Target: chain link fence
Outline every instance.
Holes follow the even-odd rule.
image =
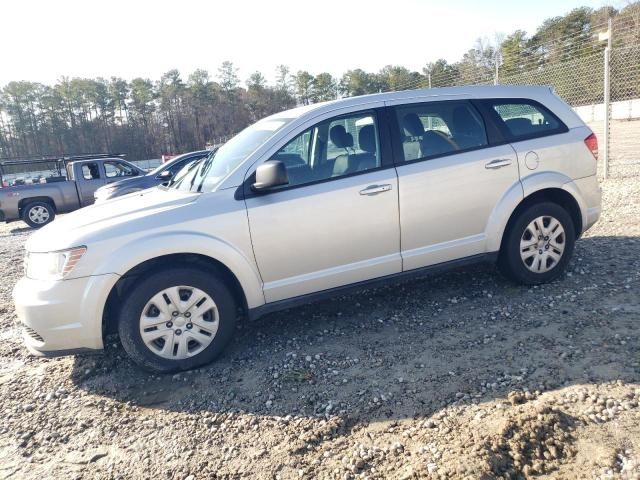
[[[612,47],[610,57],[610,105],[608,114],[609,118],[609,175],[614,176],[640,176],[640,43],[622,48]],[[603,129],[604,122],[599,122]]]
[[[608,175],[613,177],[640,176],[640,43],[622,47],[616,47],[614,42],[610,49],[608,70],[606,64],[606,56],[604,48],[579,58],[567,59],[561,63],[499,78],[498,82],[502,84],[523,85],[551,85],[558,95],[571,105],[596,134],[599,140],[599,174],[605,177],[605,151],[607,147]],[[609,98],[608,111],[605,105],[606,91],[605,75],[609,74]],[[611,30],[612,39],[616,39],[616,29]],[[608,127],[608,146],[605,138],[605,131]],[[629,27],[623,33],[629,33]]]
[[[600,51],[588,56],[566,61],[560,64],[552,65],[525,72],[498,78],[498,83],[512,85],[552,85],[556,93],[572,106],[593,105],[603,103],[604,99],[604,52]]]
[[[405,85],[407,89],[467,85],[499,84],[512,85],[548,85],[575,110],[597,135],[599,142],[599,175],[613,177],[640,176],[640,24],[612,24],[603,23],[580,35],[581,43],[576,47],[576,35],[558,40],[555,47],[543,46],[548,64],[539,65],[516,72],[509,72],[498,62],[499,67],[483,66],[473,71],[454,74],[442,72],[437,75],[427,74],[427,80]],[[527,65],[532,52],[523,51],[521,65]],[[609,41],[600,41],[595,32],[608,32]],[[605,78],[608,74],[609,78],[607,95]],[[607,158],[608,167],[605,175],[605,157]],[[609,51],[607,64],[607,47]]]
[[[596,134],[599,140],[600,175],[604,177],[604,165],[603,161],[605,145],[604,133],[605,108],[604,104],[605,94],[605,56],[604,49],[579,58],[565,60],[561,63],[537,68],[533,70],[519,73],[514,75],[506,75],[498,78],[498,83],[509,85],[548,85],[553,87],[556,93],[575,109],[578,114],[591,128]]]

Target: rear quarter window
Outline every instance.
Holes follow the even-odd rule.
[[[504,132],[510,141],[514,141],[545,136],[569,131],[567,127],[553,114],[548,109],[536,102],[528,100],[495,100],[490,102],[491,107],[497,115],[502,126]]]

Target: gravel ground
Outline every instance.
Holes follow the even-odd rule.
[[[640,179],[636,172],[604,183],[604,213],[600,222],[579,241],[567,275],[555,283],[535,288],[518,287],[502,279],[492,266],[482,266],[343,297],[273,315],[239,327],[235,341],[217,363],[197,371],[170,376],[144,374],[127,360],[116,337],[110,338],[104,355],[43,359],[30,357],[22,345],[10,297],[11,289],[21,273],[22,248],[29,232],[22,224],[0,225],[0,255],[5,274],[0,289],[0,477],[27,478],[363,478],[640,478],[640,324]]]

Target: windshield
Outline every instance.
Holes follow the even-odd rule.
[[[236,168],[253,152],[291,119],[265,119],[248,127],[222,146],[214,153],[192,166],[186,173],[175,180],[170,187],[178,190],[196,192],[205,192],[213,190],[224,178]]]

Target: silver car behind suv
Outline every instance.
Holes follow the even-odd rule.
[[[343,290],[479,261],[497,261],[501,271],[512,280],[528,285],[552,281],[561,275],[571,257],[576,239],[596,222],[600,214],[600,191],[596,179],[597,140],[588,126],[547,87],[498,87],[453,88],[398,92],[344,99],[302,107],[270,116],[250,126],[171,185],[124,196],[69,214],[34,234],[27,243],[26,272],[14,290],[17,313],[25,328],[25,340],[31,351],[48,355],[103,348],[103,333],[117,329],[124,348],[138,365],[156,372],[178,371],[205,364],[220,354],[231,337],[238,315],[252,318]]]

